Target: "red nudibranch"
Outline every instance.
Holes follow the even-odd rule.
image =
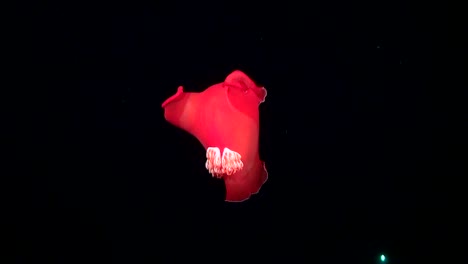
[[[179,86],[176,94],[167,99],[162,105],[165,119],[171,124],[184,130],[196,137],[206,150],[207,160],[205,166],[213,177],[221,178],[225,181],[226,193],[225,202],[239,202],[247,200],[253,194],[258,193],[262,185],[267,181],[268,175],[264,162],[260,160],[258,148],[259,144],[259,105],[264,101],[267,94],[265,88],[259,87],[243,72],[236,70],[227,76],[224,82],[212,85],[201,93],[187,93],[183,91],[183,87]]]

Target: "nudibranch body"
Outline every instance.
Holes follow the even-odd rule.
[[[166,100],[163,104],[165,119],[172,124],[194,135],[201,143],[206,150],[207,161],[205,165],[207,169],[213,176],[224,180],[226,188],[226,201],[235,202],[243,201],[259,191],[262,185],[267,181],[268,175],[264,162],[260,160],[258,148],[259,144],[259,105],[264,101],[267,94],[265,88],[259,87],[243,72],[237,70],[228,75],[224,82],[213,85],[200,93],[185,93],[182,86],[178,87],[177,93]]]

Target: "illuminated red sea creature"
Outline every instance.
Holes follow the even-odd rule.
[[[258,148],[259,144],[259,105],[264,101],[267,94],[265,88],[259,87],[243,72],[236,70],[227,76],[224,82],[212,85],[201,93],[185,93],[182,86],[178,87],[176,94],[167,99],[162,105],[165,119],[171,124],[188,132],[197,138],[206,150],[206,168],[212,176],[223,179],[226,187],[226,202],[239,202],[247,200],[252,194],[256,194],[267,180],[268,174],[264,162],[260,160]]]

